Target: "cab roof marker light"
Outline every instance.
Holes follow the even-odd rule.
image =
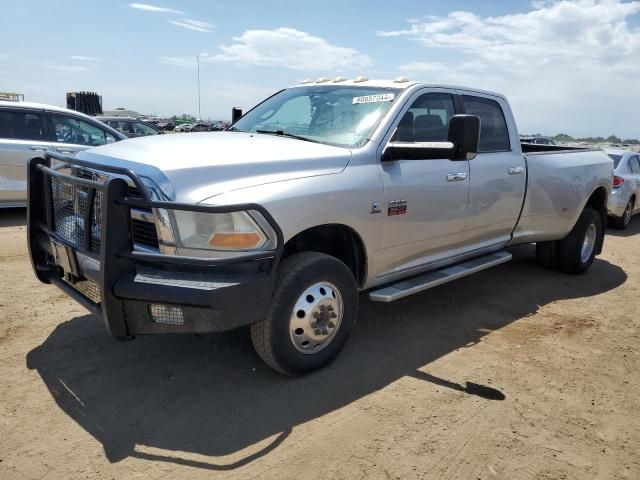
[[[392,81],[395,83],[405,83],[410,81],[407,77],[401,76],[397,77]]]
[[[302,84],[306,84],[313,83],[313,80],[311,79],[305,79],[300,82]]]
[[[349,80],[345,77],[339,76],[332,81],[335,83],[343,82]]]
[[[357,76],[353,81],[354,83],[358,83],[365,82],[369,80],[367,77],[361,76]]]
[[[324,83],[330,81],[330,79],[326,77],[322,77],[317,80],[316,79],[316,83]]]

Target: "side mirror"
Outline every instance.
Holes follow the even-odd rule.
[[[454,115],[451,119],[449,123],[448,140],[455,146],[455,150],[451,160],[471,160],[477,156],[480,136],[481,120],[478,116],[472,115]]]
[[[106,144],[112,144],[116,142],[117,141],[113,138],[108,136],[107,138],[106,136]]]
[[[242,117],[243,113],[241,108],[237,107],[233,107],[232,110],[232,116],[231,120],[233,124],[234,123]]]
[[[480,118],[475,115],[454,115],[449,121],[448,142],[389,142],[383,154],[382,161],[405,160],[427,160],[438,159],[461,160],[471,160],[477,156],[480,132]]]

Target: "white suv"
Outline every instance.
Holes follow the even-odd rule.
[[[79,151],[108,143],[112,143],[128,138],[116,130],[86,115],[75,111],[48,105],[25,102],[0,101],[0,207],[17,207],[26,206],[27,184],[27,164],[30,158],[44,155],[44,151],[49,149],[69,155],[74,155]]]

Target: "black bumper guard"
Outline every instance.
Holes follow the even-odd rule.
[[[270,305],[278,264],[283,250],[283,234],[275,220],[263,206],[251,203],[226,206],[214,206],[153,200],[148,188],[137,174],[129,169],[107,165],[100,165],[47,151],[44,159],[36,157],[30,161],[28,169],[28,244],[33,270],[40,281],[56,285],[94,314],[102,318],[109,333],[117,338],[146,333],[176,333],[221,331],[252,323],[263,318]],[[276,248],[229,258],[214,258],[188,257],[137,251],[132,246],[130,208],[178,210],[216,214],[255,210],[267,221],[276,236]],[[82,190],[86,208],[77,215],[83,217],[82,242],[70,242],[56,231],[52,179]],[[152,308],[159,306],[180,307],[183,322],[158,323],[153,321]],[[59,171],[67,167],[89,169],[101,173],[119,175],[101,181],[70,175]],[[130,179],[143,198],[128,197],[128,184],[122,177]],[[101,194],[99,226],[93,227],[96,199]],[[97,297],[88,294],[81,286],[88,283],[96,287]],[[96,231],[100,233],[98,253],[91,248]],[[59,163],[51,168],[52,158]]]

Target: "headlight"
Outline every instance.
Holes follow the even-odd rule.
[[[265,247],[269,241],[268,236],[248,212],[238,212],[214,214],[210,213],[174,210],[175,228],[174,237],[177,250],[187,249],[191,250],[246,251],[259,250]]]

